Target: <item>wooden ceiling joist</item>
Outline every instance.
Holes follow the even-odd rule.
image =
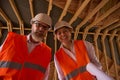
[[[47,14],[50,15],[50,11],[52,10],[52,6],[53,0],[49,0],[49,3],[48,10]]]
[[[106,34],[110,31],[120,26],[120,22],[118,22],[114,24],[105,29],[103,33]]]
[[[61,15],[58,21],[61,21],[66,14],[68,9],[70,5],[72,0],[67,0],[67,1],[62,13],[61,14]]]
[[[117,38],[116,39],[117,46],[119,55],[120,57],[120,30],[117,31],[119,31],[118,34],[119,34]]]
[[[34,17],[34,13],[33,6],[33,0],[29,0],[30,10],[32,18]]]
[[[91,0],[85,0],[75,13],[71,20],[70,19],[69,24],[71,24],[78,18],[76,17],[80,17],[79,16],[84,8],[85,8],[90,1]]]
[[[108,16],[113,12],[119,8],[120,8],[120,2],[114,6],[107,11],[106,12],[106,13],[101,16],[96,20],[94,21],[84,29],[83,40],[85,40],[85,39],[90,28],[91,28],[102,20],[104,19]]]
[[[15,4],[14,0],[9,0],[10,3],[12,8],[13,8],[13,12],[14,11],[17,18],[19,22],[20,26],[20,32],[23,36],[24,34],[24,26],[23,21],[20,16],[19,12]]]
[[[8,30],[9,31],[7,32],[12,31],[12,25],[11,21],[0,7],[0,14],[7,23],[8,28],[7,26]]]
[[[95,31],[94,37],[95,49],[98,60],[99,58],[98,45],[97,41],[98,39],[99,34],[100,36],[100,31],[104,28],[111,25],[112,24],[113,24],[119,21],[119,19],[115,19],[117,18],[113,19],[115,18],[112,19],[107,23],[101,27],[97,28]]]
[[[116,14],[112,14],[114,15],[108,17],[107,20],[104,21],[103,25],[98,26],[98,27],[95,31],[94,39],[96,40],[97,39],[99,34],[100,34],[101,30],[106,28],[111,25],[119,21],[120,21],[120,19],[117,15],[116,17]]]
[[[84,20],[78,25],[77,26],[75,30],[75,35],[74,39],[77,39],[78,33],[80,28],[91,18],[104,6],[109,0],[102,0],[94,10],[86,16]]]
[[[111,35],[110,38],[111,41],[114,39],[115,35],[119,30],[120,32],[120,28],[115,29],[113,30]]]
[[[115,29],[112,33],[109,40],[110,44],[110,49],[111,47],[110,51],[111,49],[112,57],[114,62],[115,68],[115,73],[117,80],[118,80],[119,76],[118,78],[118,71],[116,59],[115,53],[114,46],[113,42],[114,36],[117,32],[118,31],[120,30],[120,27],[119,29]]]
[[[115,18],[116,19],[114,19],[114,18],[110,20],[109,22],[102,26],[97,28],[95,31],[94,37],[94,41],[96,41],[97,40],[99,35],[100,35],[101,30],[115,23],[119,21],[120,20]]]

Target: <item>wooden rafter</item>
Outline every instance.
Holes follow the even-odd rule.
[[[0,7],[0,14],[7,23],[8,29],[8,31],[12,31],[12,25],[11,21]]]
[[[113,12],[119,8],[120,8],[120,2],[114,6],[107,11],[106,12],[106,13],[101,16],[95,21],[90,24],[90,25],[85,28],[83,36],[83,40],[85,40],[87,34],[89,29],[91,28],[96,24],[107,17],[108,16]]]
[[[113,42],[114,36],[117,32],[118,31],[120,31],[120,27],[119,29],[115,29],[112,33],[109,40],[110,44],[110,48],[112,49],[110,49],[112,54],[113,62],[114,60],[115,70],[116,80],[119,80],[118,74],[118,70],[117,65],[115,53],[114,46]]]
[[[85,0],[75,13],[71,20],[70,20],[69,24],[72,24],[77,18],[81,13],[82,11],[87,5],[90,1],[91,0]]]
[[[64,16],[66,15],[68,7],[70,6],[72,0],[67,0],[67,1],[62,13],[61,14],[61,15],[58,21],[61,21]]]
[[[118,33],[119,34],[116,40],[118,51],[120,57],[120,29]]]
[[[15,4],[14,0],[9,0],[10,3],[12,8],[13,8],[13,12],[14,11],[17,18],[19,22],[20,26],[20,32],[23,36],[24,32],[24,26],[23,21],[20,16],[19,12]]]
[[[52,10],[52,6],[53,0],[49,0],[49,3],[48,10],[47,14],[50,15],[50,11]]]
[[[30,10],[32,18],[34,17],[34,13],[33,6],[33,0],[29,0]]]
[[[95,49],[96,53],[96,54],[99,60],[99,57],[98,46],[97,41],[98,37],[100,34],[101,30],[115,23],[119,21],[119,18],[112,18],[112,19],[108,21],[110,22],[108,22],[104,25],[96,29],[94,36]]]
[[[94,10],[86,16],[86,17],[77,27],[75,31],[75,35],[74,39],[77,39],[78,33],[80,28],[91,18],[98,12],[96,11],[98,11],[110,0],[102,0]]]

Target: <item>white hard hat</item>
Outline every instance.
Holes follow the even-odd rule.
[[[34,21],[39,21],[44,23],[50,26],[51,29],[52,25],[52,20],[50,16],[44,13],[40,13],[38,14],[33,18],[32,18],[30,23],[33,24]]]
[[[60,21],[56,23],[54,27],[54,32],[57,32],[55,31],[63,27],[67,27],[73,30],[72,26],[70,26],[68,22],[64,21]]]

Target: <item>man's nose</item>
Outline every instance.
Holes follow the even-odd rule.
[[[65,35],[65,32],[62,32],[61,35]]]
[[[39,26],[39,30],[43,30],[44,32],[44,27],[43,26]]]

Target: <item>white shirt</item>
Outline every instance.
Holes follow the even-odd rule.
[[[30,53],[36,46],[40,44],[41,43],[32,43],[30,40],[30,35],[31,34],[27,35],[27,42],[28,52]],[[44,79],[42,80],[48,80],[49,76],[50,68],[50,64],[49,64],[45,73]]]
[[[97,67],[101,69],[102,68],[101,64],[100,64],[98,59],[97,58],[95,54],[95,51],[93,46],[90,42],[84,41],[84,43],[86,47],[88,54],[88,56],[91,62],[97,66]],[[64,76],[64,75],[61,69],[58,61],[55,55],[54,57],[54,61],[56,69],[58,74],[58,78],[61,80],[63,80]],[[76,55],[73,54],[75,54],[75,50],[73,45],[72,51],[73,52],[71,52],[65,48],[64,48],[62,44],[60,47],[63,48],[63,49],[66,53],[67,54],[75,61],[76,61]],[[72,44],[74,44],[74,41],[72,41]]]

